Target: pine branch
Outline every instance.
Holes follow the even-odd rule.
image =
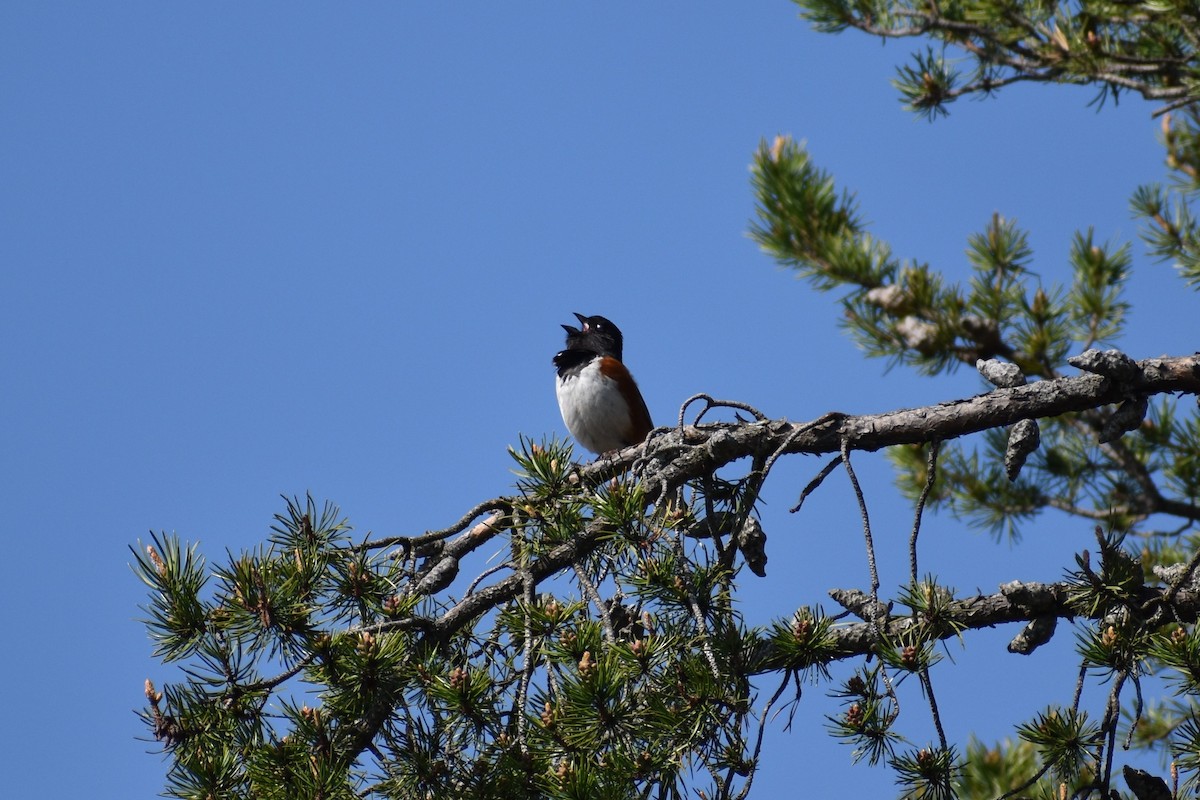
[[[1105,618],[1107,608],[1094,616],[1083,615],[1068,599],[1073,586],[1066,581],[1049,584],[1014,582],[1002,585],[997,593],[964,598],[947,603],[939,619],[946,627],[936,638],[945,639],[957,637],[964,631],[991,628],[1002,624],[1047,619]],[[882,641],[900,641],[915,623],[912,615],[893,616],[878,625],[872,620],[832,627],[828,633],[836,660],[876,653]],[[1200,620],[1200,593],[1189,590],[1170,591],[1170,587],[1143,587],[1137,598],[1144,608],[1164,610],[1167,618],[1188,624]],[[875,612],[861,610],[871,602],[865,594],[856,590],[833,589],[828,593],[840,604],[869,616]],[[754,674],[772,672],[779,668],[778,656],[769,642],[761,654],[763,661]]]
[[[631,447],[611,459],[601,459],[579,470],[580,479],[596,485],[638,465],[647,503],[652,504],[692,480],[708,476],[729,463],[747,457],[768,458],[777,454],[820,454],[840,452],[845,441],[849,450],[875,451],[888,446],[949,440],[1018,422],[1102,408],[1131,398],[1178,392],[1200,395],[1200,355],[1123,361],[1125,368],[1108,376],[1093,373],[1040,381],[930,406],[857,416],[833,412],[809,423],[795,423],[782,419],[740,423],[712,423],[655,430],[645,447]],[[434,641],[443,641],[485,612],[519,596],[523,578],[514,574],[467,596],[431,624],[427,636]],[[598,519],[529,565],[535,582],[541,582],[590,552],[607,529]],[[454,560],[505,530],[501,524],[480,525],[446,546]],[[1200,506],[1157,496],[1170,512],[1185,519],[1200,520]],[[1108,369],[1089,363],[1088,369]]]
[[[839,0],[795,0],[817,30],[836,31],[853,28],[882,39],[924,37],[960,51],[975,63],[974,80],[959,86],[957,70],[946,67],[947,58],[930,50],[927,56],[917,56],[915,66],[901,68],[897,84],[911,108],[929,116],[945,113],[945,104],[961,96],[976,93],[989,94],[1006,85],[1023,81],[1101,85],[1101,99],[1109,92],[1131,91],[1170,107],[1196,103],[1198,70],[1195,8],[1177,6],[1170,9],[1134,4],[1119,4],[1100,7],[1090,4],[1003,2],[982,4],[965,16],[961,6],[899,1],[865,5]]]
[[[755,466],[753,483],[759,486],[778,457],[791,454],[838,454],[843,465],[850,450],[873,451],[890,446],[948,440],[1026,420],[1092,411],[1110,420],[1102,429],[1114,438],[1138,426],[1148,396],[1180,392],[1200,396],[1200,356],[1162,357],[1137,362],[1113,350],[1070,360],[1087,374],[1037,381],[931,406],[866,415],[830,413],[806,424],[767,418],[735,423],[684,424],[655,430],[645,444],[575,469],[560,461],[555,487],[602,487],[601,495],[620,484],[620,497],[635,498],[636,509],[656,508],[655,513],[683,513],[671,505],[686,483],[710,481],[721,468],[747,456]],[[408,654],[450,652],[482,618],[524,597],[526,607],[539,586],[583,563],[621,532],[613,509],[578,518],[579,526],[556,529],[561,536],[530,552],[511,573],[498,578],[493,568],[470,582],[460,573],[460,559],[498,537],[524,537],[530,519],[555,512],[561,497],[550,492],[543,508],[533,507],[531,498],[497,498],[477,505],[446,529],[415,537],[389,538],[339,546],[357,559],[385,545],[399,547],[394,555],[376,554],[377,561],[396,563],[394,594],[381,602],[388,619],[366,615],[363,625],[315,640],[321,649],[339,645],[364,653],[391,642],[390,658],[399,664]],[[1089,615],[1068,600],[1071,584],[1023,585],[1014,582],[995,595],[948,601],[939,628],[923,631],[930,639],[1003,623]],[[337,727],[336,762],[343,768],[370,750],[395,718],[398,687],[382,688],[371,682],[372,691],[360,690]],[[868,600],[872,609],[866,622],[830,626],[822,657],[801,667],[878,651],[882,641],[903,641],[916,617],[892,617],[887,607]],[[1136,600],[1147,617],[1169,613],[1182,620],[1196,620],[1200,601],[1191,585],[1163,589],[1143,588]],[[760,638],[756,647],[747,641],[749,662],[738,667],[742,675],[797,668],[779,648],[778,640]],[[1172,499],[1171,511],[1186,519],[1200,520],[1200,506]],[[149,582],[170,569],[148,561],[141,572]],[[323,671],[343,662],[321,654],[316,661]],[[861,606],[851,590],[834,595],[844,604]],[[298,541],[311,529],[307,516],[300,519]],[[562,488],[564,503],[578,497],[574,489]],[[695,629],[704,631],[710,619],[700,614]],[[614,479],[634,474],[636,486]],[[692,591],[677,572],[679,591]],[[462,596],[446,602],[456,583]],[[595,668],[588,653],[579,663]],[[305,723],[302,708],[295,724]],[[404,630],[405,637],[387,636]]]
[[[716,423],[657,430],[645,446],[630,448],[612,459],[602,459],[580,470],[581,480],[599,483],[639,463],[648,504],[665,497],[689,480],[701,478],[734,461],[748,456],[765,458],[779,453],[839,453],[845,441],[849,449],[871,451],[893,445],[947,440],[1021,421],[1095,409],[1135,396],[1182,392],[1200,395],[1200,355],[1126,362],[1124,371],[1114,371],[1111,377],[1095,374],[1046,380],[931,406],[860,416],[832,413],[805,424],[772,419],[749,423]],[[524,590],[526,579],[539,584],[591,552],[606,532],[606,525],[597,519],[569,540],[532,562],[526,575],[514,574],[467,596],[425,628],[423,638],[430,644],[442,643],[486,613],[515,598]],[[1025,590],[1030,596],[1018,604],[1004,593],[961,601],[958,606],[966,627],[988,627],[1002,622],[1025,621],[1049,615],[1072,616],[1061,598],[1062,584]],[[868,624],[837,629],[838,650],[848,656],[868,652],[877,641]],[[502,531],[502,527],[489,524],[461,536],[471,541],[448,545],[456,554],[477,547]],[[387,713],[363,721],[354,738],[361,748],[370,742]],[[1176,595],[1175,608],[1194,617],[1197,600],[1190,595]],[[1174,501],[1172,510],[1191,519],[1200,519],[1200,507]]]

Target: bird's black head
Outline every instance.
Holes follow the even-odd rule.
[[[575,315],[581,325],[579,329],[566,325],[561,326],[567,331],[567,349],[586,349],[621,360],[623,349],[623,336],[618,327],[604,316],[585,316],[576,312]]]

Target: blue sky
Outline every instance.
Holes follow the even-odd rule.
[[[660,424],[696,391],[755,404],[770,415],[804,420],[833,409],[856,413],[934,402],[980,391],[972,373],[927,381],[864,358],[836,328],[837,305],[773,265],[745,235],[753,210],[747,168],[757,142],[785,132],[807,142],[817,162],[858,195],[864,216],[897,253],[964,277],[966,239],[996,211],[1028,228],[1043,281],[1062,281],[1071,233],[1093,225],[1100,240],[1135,240],[1126,200],[1136,185],[1163,177],[1152,108],[1134,97],[1096,113],[1088,90],[1014,86],[992,102],[961,102],[932,126],[903,111],[888,80],[913,44],[813,34],[784,0],[756,3],[557,4],[325,4],[7,3],[0,7],[0,357],[5,377],[0,472],[8,544],[0,579],[10,634],[0,673],[9,692],[5,717],[16,737],[0,753],[13,796],[151,797],[161,789],[164,765],[134,716],[145,677],[163,683],[178,674],[152,660],[127,547],[152,530],[176,531],[214,558],[261,542],[286,493],[336,501],[360,533],[411,534],[446,525],[478,501],[511,490],[509,446],[525,436],[566,435],[554,401],[551,359],[572,311],[609,316],[626,331],[626,358]],[[843,480],[832,479],[796,518],[783,513],[820,464],[798,457],[783,464],[767,491],[768,578],[746,577],[747,619],[762,623],[824,598],[827,588],[866,585],[857,513]],[[962,743],[972,729],[991,739],[1046,702],[1070,702],[1070,634],[1028,660],[1002,651],[1013,630],[980,637],[935,676],[943,708],[949,735]],[[1054,580],[1091,536],[1086,524],[1054,518],[1011,548],[943,517],[929,520],[923,565],[965,593],[1014,579]],[[816,793],[892,795],[887,772],[850,767],[851,753],[824,734],[822,689],[809,687],[791,732],[773,722],[757,791],[766,798],[788,792],[799,768]],[[1127,350],[1136,358],[1195,349],[1195,297],[1137,244]],[[900,583],[910,512],[895,497],[883,455],[862,454],[856,463],[872,502],[886,585]],[[977,705],[983,675],[996,702]],[[905,709],[922,736],[919,702]]]

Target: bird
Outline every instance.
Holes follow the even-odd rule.
[[[633,377],[622,361],[623,337],[618,327],[603,316],[585,316],[576,312],[580,327],[562,324],[566,332],[566,348],[555,355],[552,361],[557,370],[556,393],[563,420],[572,436],[585,448],[601,456],[644,441],[653,427],[649,411]]]

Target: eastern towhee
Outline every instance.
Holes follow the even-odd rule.
[[[601,316],[588,317],[574,313],[582,328],[566,325],[566,348],[555,355],[552,361],[557,369],[556,394],[563,419],[571,435],[584,447],[598,454],[604,454],[643,442],[653,426],[647,407],[631,374],[622,362],[623,337],[619,329],[609,320]]]

